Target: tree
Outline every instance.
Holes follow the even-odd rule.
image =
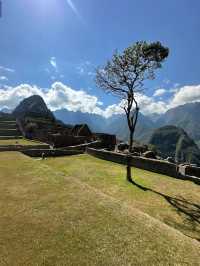
[[[148,43],[145,41],[140,41],[127,48],[120,54],[116,51],[110,60],[106,62],[106,66],[100,67],[96,70],[96,84],[105,91],[121,98],[123,104],[123,108],[125,112],[129,130],[129,153],[132,153],[133,139],[138,117],[139,109],[137,98],[137,94],[144,89],[144,81],[148,79],[155,79],[155,70],[162,67],[162,63],[169,53],[169,49],[165,47],[159,42]],[[131,168],[129,162],[129,158],[127,158],[127,179],[132,182],[131,173]]]

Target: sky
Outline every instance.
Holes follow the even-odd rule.
[[[0,19],[0,109],[5,107],[12,109],[24,98],[37,93],[42,96],[51,110],[65,108],[72,111],[79,111],[99,114],[108,117],[116,113],[122,112],[120,99],[107,94],[97,87],[94,80],[96,67],[104,65],[116,49],[121,53],[124,49],[137,41],[144,40],[148,42],[159,41],[164,45],[169,47],[170,53],[162,68],[156,72],[156,80],[145,82],[145,90],[137,96],[141,111],[148,116],[154,113],[163,113],[170,108],[183,104],[200,100],[200,20],[199,16],[200,0],[170,0],[166,1],[156,0],[40,0],[2,0],[2,15]]]

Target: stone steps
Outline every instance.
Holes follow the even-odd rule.
[[[8,118],[0,117],[0,122],[15,122],[17,121],[12,118]]]
[[[14,139],[22,136],[21,133],[17,127],[16,120],[4,118],[5,119],[0,118],[0,139]]]
[[[21,135],[21,132],[19,130],[15,129],[0,129],[0,136],[17,136]]]
[[[17,129],[17,127],[16,123],[0,123],[0,129]]]
[[[0,136],[0,140],[4,140],[15,139],[21,139],[24,137],[20,135],[17,136]]]

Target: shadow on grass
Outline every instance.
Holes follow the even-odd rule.
[[[187,221],[188,226],[189,224],[190,230],[191,230],[199,234],[200,234],[200,205],[197,204],[192,202],[188,201],[182,197],[180,197],[178,198],[169,196],[162,193],[149,188],[147,188],[133,181],[129,182],[131,183],[140,189],[141,189],[144,191],[149,191],[154,193],[162,197],[172,206],[173,206],[179,215],[184,215],[184,217]],[[200,238],[194,238],[199,241],[200,241]]]

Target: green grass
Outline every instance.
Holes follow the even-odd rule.
[[[0,145],[32,145],[45,144],[38,141],[33,141],[26,139],[8,139],[4,140],[0,140]]]
[[[199,265],[200,249],[200,242],[192,238],[199,238],[199,220],[200,187],[190,182],[178,180],[134,168],[135,180],[140,186],[150,189],[145,191],[137,186],[127,183],[124,177],[125,173],[124,167],[113,163],[100,160],[87,155],[83,155],[42,160],[35,160],[15,152],[0,153],[0,208],[1,212],[0,221],[0,265],[149,265]]]

